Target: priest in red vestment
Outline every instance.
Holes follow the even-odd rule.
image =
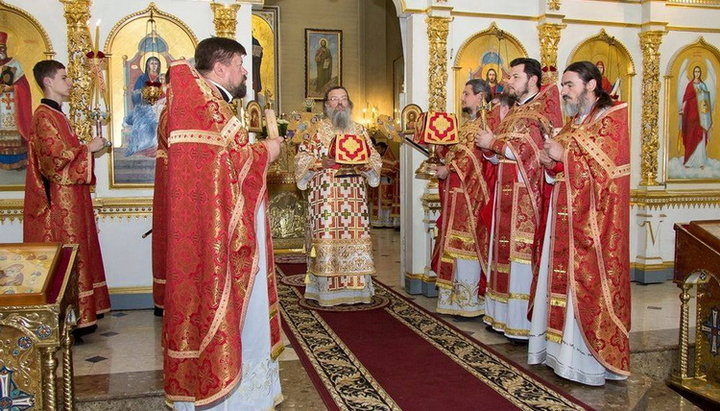
[[[53,60],[38,62],[33,69],[33,74],[45,97],[34,112],[29,143],[29,151],[24,203],[23,242],[55,242],[79,244],[77,263],[80,313],[77,327],[90,329],[96,324],[97,316],[110,310],[110,303],[90,192],[91,186],[95,184],[93,154],[105,148],[106,140],[100,137],[95,138],[87,144],[81,144],[61,109],[61,103],[69,96],[72,85],[63,64]]]
[[[152,230],[152,261],[153,283],[153,296],[155,315],[162,316],[164,303],[166,276],[167,236],[167,198],[168,158],[167,154],[168,142],[168,119],[166,106],[161,112],[158,122],[157,135],[157,143],[153,203]]]
[[[486,311],[483,322],[510,338],[524,340],[529,339],[530,323],[527,317],[527,312],[533,268],[531,264],[536,230],[539,225],[545,181],[539,157],[545,139],[554,134],[554,129],[563,125],[557,86],[552,85],[540,88],[542,72],[538,61],[530,58],[519,58],[511,61],[511,75],[504,92],[515,97],[517,101],[494,132],[485,131],[479,134],[475,142],[482,148],[491,150],[494,156],[488,157],[492,161],[498,163],[495,197],[490,275],[486,295]]]
[[[626,379],[629,374],[629,339],[631,307],[629,268],[629,186],[630,172],[629,157],[628,112],[627,103],[615,103],[602,87],[600,71],[590,62],[583,61],[570,64],[562,76],[562,94],[566,114],[572,117],[555,138],[547,141],[544,148],[549,159],[560,164],[545,163],[548,181],[553,183],[552,200],[549,208],[548,223],[532,305],[532,336],[529,345],[529,360],[531,364],[544,363],[553,368],[559,376],[590,385],[603,385],[606,380]]]
[[[7,47],[8,34],[0,31],[0,168],[11,170],[22,169],[27,165],[27,142],[30,136],[31,127],[32,109],[30,86],[21,64],[15,59],[8,56]]]
[[[476,317],[484,314],[484,299],[491,225],[492,221],[491,210],[493,193],[489,190],[494,184],[495,166],[485,159],[480,149],[475,146],[475,137],[481,131],[489,127],[488,117],[481,114],[481,106],[492,98],[491,88],[484,80],[474,79],[466,83],[462,96],[462,110],[471,117],[460,129],[460,142],[447,149],[442,146],[440,151],[444,164],[437,167],[441,208],[437,224],[439,235],[436,240],[431,266],[437,275],[437,285],[439,290],[437,312],[464,317]]]
[[[200,41],[195,52],[195,69],[185,61],[174,62],[170,68],[171,82],[167,105],[168,155],[167,202],[167,259],[163,337],[165,394],[177,410],[193,410],[197,406],[209,406],[213,409],[270,409],[282,399],[277,358],[282,350],[278,301],[267,212],[268,197],[266,179],[268,165],[278,157],[281,144],[272,112],[268,111],[268,130],[271,137],[260,143],[250,143],[245,122],[237,117],[230,102],[232,98],[244,96],[246,71],[242,64],[246,54],[244,47],[232,39],[213,37]]]
[[[382,158],[382,167],[380,173],[380,182],[378,187],[368,187],[368,193],[371,216],[371,223],[372,227],[394,227],[399,226],[399,213],[393,213],[393,209],[400,199],[395,197],[399,195],[399,162],[396,158],[391,148],[384,142],[379,142],[374,146]]]

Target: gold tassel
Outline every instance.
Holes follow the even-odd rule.
[[[311,248],[309,256],[311,257],[309,258],[313,258],[317,257],[316,249],[314,245]]]
[[[309,273],[306,273],[305,280],[304,278],[304,282],[307,286],[307,284],[310,284],[310,277]]]

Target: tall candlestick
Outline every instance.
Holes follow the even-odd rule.
[[[98,20],[96,23],[95,40],[95,42],[94,51],[96,55],[99,50],[99,45],[100,29],[100,25],[101,19],[98,19]]]

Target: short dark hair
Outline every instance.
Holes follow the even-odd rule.
[[[523,70],[526,75],[527,75],[528,79],[533,76],[537,76],[536,85],[539,89],[541,86],[541,82],[542,72],[540,64],[537,60],[530,58],[523,57],[514,59],[510,63],[510,67],[514,67],[522,64],[524,65]]]
[[[490,87],[486,81],[481,79],[471,79],[465,83],[466,86],[469,85],[471,86],[474,94],[476,95],[481,92],[485,93],[485,99],[484,97],[485,102],[489,102],[492,99]]]
[[[196,68],[202,75],[212,70],[214,65],[219,62],[225,65],[229,64],[231,59],[237,54],[241,56],[246,56],[246,49],[238,42],[232,39],[221,37],[211,37],[203,40],[196,46],[194,58]]]
[[[33,73],[35,80],[41,89],[44,90],[43,79],[47,77],[51,78],[55,76],[56,72],[60,70],[65,69],[64,65],[58,61],[54,60],[43,60],[35,64],[33,68]]]
[[[513,107],[516,103],[517,102],[517,98],[513,95],[507,93],[503,93],[498,96],[498,101],[500,105],[504,105],[508,107]]]
[[[613,101],[609,94],[602,87],[602,76],[597,66],[589,61],[580,61],[570,64],[564,71],[564,73],[569,71],[577,73],[585,85],[591,80],[596,80],[596,86],[593,92],[598,99],[598,108],[603,108],[613,106]]]

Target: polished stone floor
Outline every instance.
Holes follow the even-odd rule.
[[[162,358],[160,341],[161,319],[153,316],[152,310],[112,311],[100,321],[98,331],[84,338],[84,343],[74,347],[74,365],[79,397],[100,400],[133,395],[133,391],[143,391],[147,394],[162,392]],[[526,346],[513,344],[498,334],[487,330],[481,320],[458,321],[450,316],[441,316],[469,335],[515,361],[535,375],[556,385],[597,409],[634,409],[663,410],[694,409],[693,405],[666,386],[662,378],[646,375],[644,360],[632,365],[633,374],[628,381],[608,383],[604,388],[587,387],[560,379],[544,366],[529,366],[525,364]],[[631,345],[633,352],[652,351],[659,347],[677,345],[677,328],[680,313],[677,287],[669,282],[645,286],[632,284],[633,297]],[[285,339],[286,349],[280,357],[284,400],[279,409],[305,409],[320,410],[325,408],[289,342]],[[400,284],[400,233],[391,229],[373,230],[376,267],[379,280],[414,300],[418,304],[434,312],[436,300],[422,296],[408,296]],[[662,361],[671,361],[666,353]],[[106,409],[99,406],[84,409]]]

